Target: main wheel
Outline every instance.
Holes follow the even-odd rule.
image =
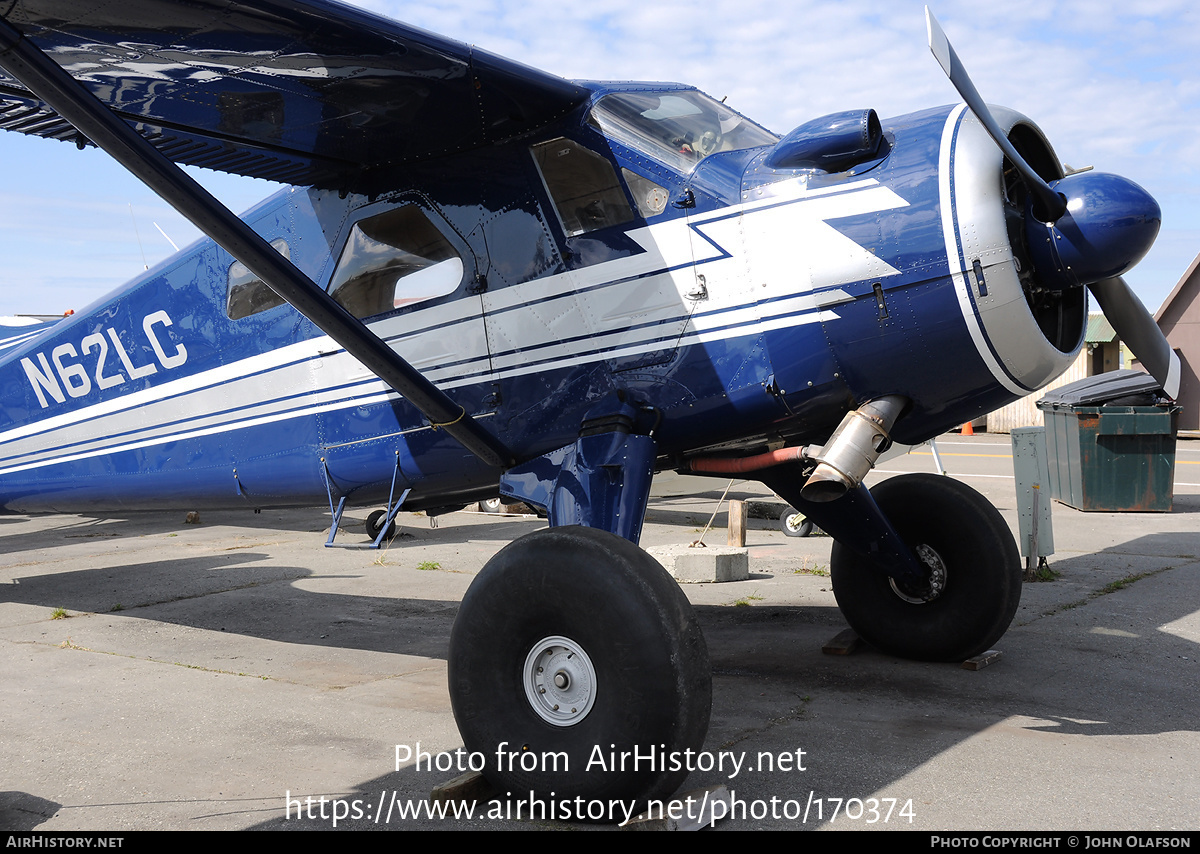
[[[547,797],[639,803],[673,794],[687,774],[684,751],[702,748],[711,709],[711,679],[705,643],[691,607],[676,583],[654,559],[625,539],[603,531],[578,526],[539,530],[515,541],[489,560],[464,597],[451,636],[448,666],[452,706],[466,749],[486,760],[485,776],[501,791],[523,796],[531,792]]]
[[[784,534],[789,537],[808,537],[814,529],[814,523],[802,513],[788,506],[779,517],[780,527]]]
[[[916,584],[898,582],[841,543],[834,543],[831,559],[832,586],[840,609],[852,628],[866,641],[884,653],[922,660],[961,661],[989,648],[1005,633],[1019,605],[1022,579],[1019,554],[1008,525],[989,501],[965,484],[945,476],[921,473],[887,479],[871,490],[876,502],[904,541],[929,572],[926,581]]]

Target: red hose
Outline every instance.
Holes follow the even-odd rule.
[[[806,447],[787,447],[749,457],[737,458],[723,458],[713,457],[692,459],[689,464],[692,471],[713,473],[732,474],[744,473],[763,469],[790,462],[799,462],[805,459]]]

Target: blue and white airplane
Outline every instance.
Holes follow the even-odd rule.
[[[650,750],[673,757],[703,745],[712,697],[706,650],[691,608],[669,577],[636,545],[654,472],[738,473],[764,482],[835,538],[831,575],[840,608],[859,635],[887,653],[948,661],[984,651],[1004,633],[1019,603],[1018,551],[1004,520],[982,496],[950,478],[916,475],[889,479],[870,493],[861,481],[890,443],[916,444],[1046,385],[1073,361],[1084,340],[1088,288],[1169,395],[1178,388],[1178,360],[1120,276],[1147,252],[1161,224],[1158,204],[1130,180],[1091,171],[1066,175],[1050,144],[1029,118],[984,104],[931,15],[930,47],[966,103],[883,120],[868,108],[818,118],[779,138],[706,94],[681,84],[572,82],[328,0],[125,0],[117,6],[61,0],[12,0],[0,19],[0,128],[106,149],[209,235],[73,317],[17,331],[0,342],[0,506],[19,513],[220,507],[389,504],[374,533],[382,538],[399,509],[445,509],[499,494],[547,508],[551,527],[515,541],[486,565],[463,600],[449,652],[450,693],[466,748],[490,758],[487,774],[503,790],[639,800],[671,794],[687,771],[670,761],[588,774],[589,752]],[[292,185],[238,219],[190,180],[180,162]],[[569,762],[524,761],[561,753]]]

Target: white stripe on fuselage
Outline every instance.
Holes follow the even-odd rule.
[[[829,307],[853,298],[836,286],[897,271],[829,225],[825,220],[897,208],[907,202],[871,179],[810,192],[799,180],[773,185],[762,198],[686,220],[681,218],[628,232],[644,252],[486,293],[481,300],[466,298],[370,323],[370,328],[439,387],[447,389],[709,342],[759,334],[767,330],[837,319]],[[397,395],[330,339],[322,336],[17,427],[0,434],[0,474],[34,468],[398,399]],[[707,298],[693,300],[698,273],[706,278]],[[745,245],[742,235],[747,231],[763,235]],[[763,253],[747,260],[745,251]]]
[[[907,202],[889,188],[869,179],[833,188],[826,188],[799,195],[793,182],[788,182],[774,198],[747,203],[740,227],[746,232],[754,285],[800,279],[813,290],[894,275],[898,270],[829,224],[830,220],[883,212],[907,206]],[[775,215],[779,204],[786,204],[784,216]],[[708,229],[701,224],[698,229],[707,234]]]

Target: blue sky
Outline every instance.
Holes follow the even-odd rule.
[[[372,0],[357,5],[571,78],[669,80],[692,83],[780,133],[830,111],[873,107],[885,118],[958,100],[927,48],[922,2],[782,2],[778,0],[720,0],[707,4],[669,0],[597,0],[590,4],[521,0],[452,0],[422,4]],[[1190,61],[1200,50],[1200,10],[1184,2],[1041,2],[1010,0],[1003,4],[939,2],[932,7],[986,100],[1022,111],[1041,126],[1066,164],[1122,174],[1146,187],[1163,207],[1164,225],[1154,249],[1127,278],[1152,311],[1165,298],[1200,249],[1200,71]],[[195,229],[96,150],[0,133],[0,161],[6,166],[0,190],[0,256],[5,259],[0,315],[80,309],[173,251],[156,224],[181,246],[199,237]],[[192,173],[235,210],[243,210],[274,190],[268,183],[196,170]]]

